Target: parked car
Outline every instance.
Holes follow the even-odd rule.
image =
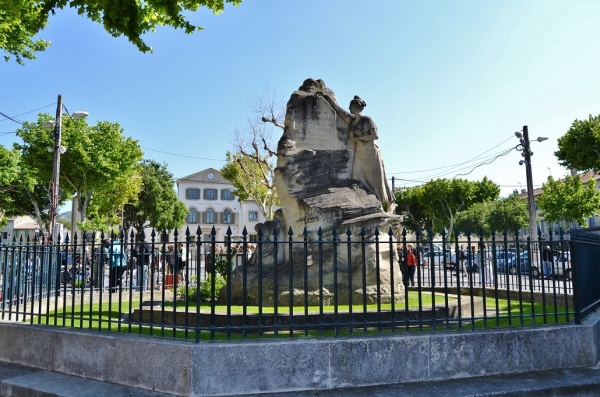
[[[506,272],[506,262],[510,263],[514,262],[516,255],[515,251],[510,250],[506,251],[502,250],[498,250],[496,253],[496,261],[498,272],[502,272],[500,273]]]
[[[553,264],[552,269],[552,277],[563,277],[567,280],[572,280],[572,274],[570,254],[569,252],[555,252]]]
[[[444,264],[444,256],[442,251],[435,250],[432,252],[424,252],[425,259],[426,259],[428,263],[433,263],[435,267],[436,266],[443,266]]]
[[[531,274],[532,277],[537,278],[540,276],[540,265],[536,262],[530,261],[529,254],[528,250],[520,253],[518,259],[515,253],[509,258],[508,252],[505,257],[500,258],[497,263],[498,271],[502,273],[517,274]]]
[[[478,258],[479,260],[477,252],[472,253],[469,258],[469,254],[466,250],[458,252],[458,261],[457,258],[456,252],[452,252],[449,256],[446,263],[446,269],[449,269],[457,271],[462,271],[464,265],[469,272],[479,272]]]

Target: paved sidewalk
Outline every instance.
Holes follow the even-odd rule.
[[[600,396],[600,366],[584,368],[542,371],[530,373],[449,380],[445,381],[359,388],[266,394],[254,394],[255,397],[394,397],[472,397],[495,396],[509,397],[534,396],[564,396],[593,397]],[[0,363],[0,396],[7,397],[160,397],[172,395],[72,376],[5,363]]]

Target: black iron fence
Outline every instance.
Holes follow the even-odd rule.
[[[33,239],[0,241],[0,307],[2,320],[67,327],[145,334],[194,340],[294,336],[335,336],[359,333],[410,332],[414,330],[469,329],[567,323],[577,321],[596,307],[599,297],[594,295],[600,274],[591,259],[599,257],[600,241],[573,237],[570,244],[562,234],[543,241],[521,240],[518,234],[489,239],[470,235],[436,239],[374,232],[334,234],[330,236],[304,231],[301,239],[294,239],[292,231],[265,236],[260,232],[258,242],[249,242],[245,230],[240,241],[234,241],[230,232],[219,242],[214,229],[210,239],[204,240],[200,231],[170,238],[166,232],[138,236],[133,233],[108,236],[94,234],[89,238],[59,241],[54,244]]]
[[[600,228],[594,228],[592,229],[576,229],[571,232],[571,247],[573,254],[573,264],[576,264],[577,270],[573,271],[574,297],[574,302],[576,306],[575,318],[577,323],[580,323],[582,319],[600,306],[600,290],[598,287],[600,284]]]

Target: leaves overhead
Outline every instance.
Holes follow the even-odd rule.
[[[66,8],[74,8],[78,14],[103,25],[104,29],[114,37],[124,36],[142,52],[151,52],[152,48],[141,38],[144,34],[155,31],[157,26],[170,26],[176,29],[182,29],[187,35],[203,29],[188,20],[189,13],[204,7],[216,14],[223,12],[226,2],[237,7],[243,0],[185,0],[181,1],[159,0],[5,0],[0,11],[0,48],[5,51],[5,60],[8,61],[12,55],[18,64],[23,64],[25,59],[35,59],[35,53],[46,49],[51,43],[42,39],[33,38],[47,26],[49,16]]]

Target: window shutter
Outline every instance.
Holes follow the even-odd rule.
[[[201,215],[202,223],[205,224],[207,223],[207,219],[206,212],[202,212]]]
[[[232,212],[231,215],[231,224],[235,224],[236,223],[235,218],[236,220],[236,213]]]

